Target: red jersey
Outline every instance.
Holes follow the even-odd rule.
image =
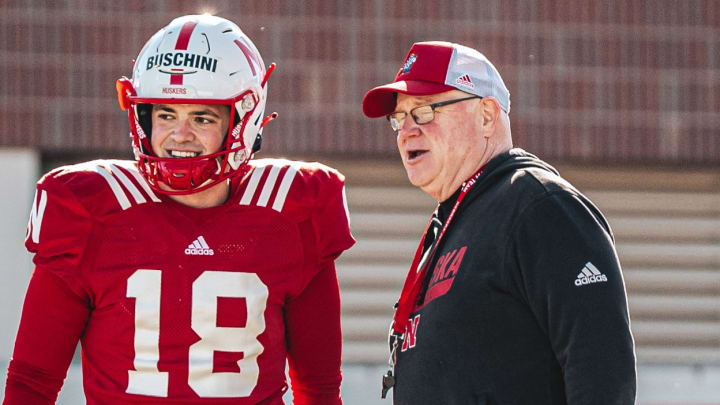
[[[339,403],[341,336],[339,318],[339,294],[333,260],[354,243],[350,233],[343,175],[321,164],[272,159],[250,161],[246,174],[233,178],[228,201],[220,206],[202,209],[191,208],[152,191],[131,161],[103,160],[59,168],[39,180],[26,238],[26,246],[33,254],[36,267],[27,294],[13,357],[9,367],[5,404],[54,403],[79,339],[82,345],[83,381],[88,404],[282,404],[282,395],[286,391],[285,362],[289,360],[295,403]]]

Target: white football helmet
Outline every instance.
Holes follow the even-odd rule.
[[[120,107],[128,112],[132,143],[139,170],[155,191],[167,194],[189,194],[203,190],[240,173],[243,166],[259,148],[263,126],[278,114],[274,113],[263,118],[267,92],[266,82],[276,65],[266,68],[256,47],[237,25],[225,19],[209,15],[189,15],[177,18],[150,38],[135,59],[132,80],[122,76],[116,83]],[[185,158],[160,158],[153,152],[150,142],[152,125],[151,118],[152,104],[211,104],[228,105],[231,109],[229,129],[221,150],[214,154]],[[168,186],[173,190],[161,189],[160,183]]]

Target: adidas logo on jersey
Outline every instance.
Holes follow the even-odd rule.
[[[593,283],[604,282],[608,281],[607,277],[598,270],[591,262],[587,262],[578,275],[574,282],[576,286],[580,286],[589,284]]]
[[[475,86],[472,82],[469,75],[465,74],[457,79],[455,82],[457,84],[473,89],[475,88]]]
[[[214,255],[214,251],[208,245],[205,240],[203,236],[199,236],[196,240],[191,243],[184,251],[186,255]]]

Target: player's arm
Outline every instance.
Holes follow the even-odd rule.
[[[291,384],[293,390],[294,404],[333,405],[341,404],[340,393],[341,374],[340,370],[341,353],[340,296],[335,266],[332,261],[325,264],[300,295],[290,300],[286,306],[286,324]]]
[[[340,370],[342,338],[340,320],[340,304],[339,289],[334,261],[345,250],[352,246],[354,240],[350,234],[349,217],[344,189],[344,178],[340,173],[322,165],[315,164],[312,170],[300,173],[306,188],[297,188],[305,196],[312,196],[312,201],[307,205],[311,210],[312,234],[303,239],[312,245],[306,248],[315,256],[307,285],[288,302],[286,308],[286,324],[290,372],[295,404],[341,404],[340,393],[341,374]]]
[[[83,282],[79,270],[87,239],[92,227],[89,213],[65,184],[69,178],[59,175],[59,170],[44,177],[38,184],[38,190],[31,212],[25,243],[29,251],[35,253],[34,261],[36,266],[28,287],[12,359],[9,365],[4,405],[16,405],[53,404],[61,387],[79,339],[85,329],[91,306],[89,289]]]
[[[79,339],[84,329],[90,310],[87,301],[69,288],[66,282],[48,270],[38,267],[31,277],[26,296],[12,359],[9,365],[7,381],[3,405],[27,405],[54,404],[65,377]]]
[[[583,204],[579,196],[562,192],[547,195],[525,211],[520,217],[512,234],[506,258],[518,271],[515,278],[540,325],[545,329],[556,357],[563,370],[568,404],[631,405],[635,403],[636,379],[634,344],[630,329],[626,295],[620,266],[609,230],[603,218],[592,206]],[[596,276],[592,280],[576,282],[578,275],[589,273]]]

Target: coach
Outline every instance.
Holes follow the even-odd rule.
[[[484,55],[468,47],[445,42],[414,43],[393,82],[370,90],[363,100],[363,112],[369,117],[386,117],[397,136],[398,148],[410,181],[439,202],[416,253],[398,303],[391,330],[391,370],[383,379],[383,394],[392,387],[395,404],[598,404],[634,404],[636,392],[635,356],[623,279],[610,228],[600,211],[551,166],[523,150],[512,147],[509,92],[496,69]]]

